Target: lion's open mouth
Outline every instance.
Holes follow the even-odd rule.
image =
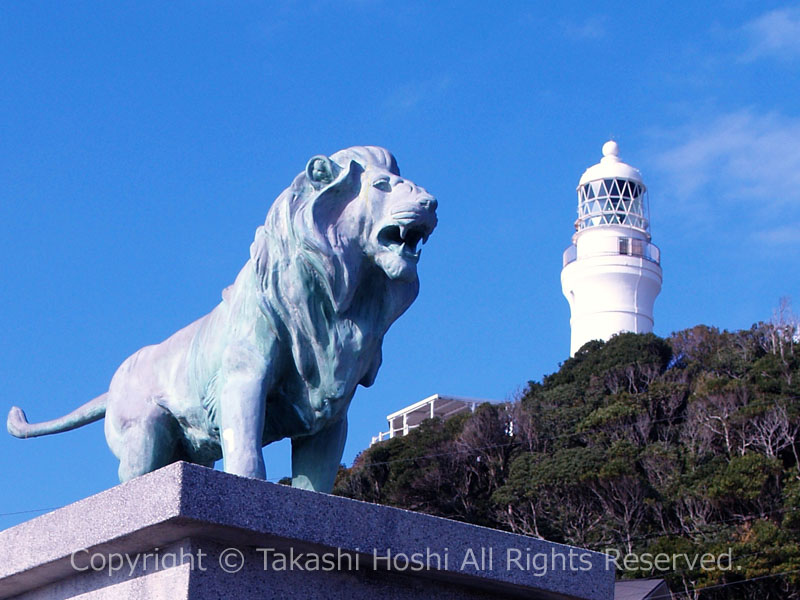
[[[418,260],[421,254],[421,249],[417,250],[417,246],[421,240],[424,246],[431,232],[427,228],[419,224],[412,224],[410,225],[390,225],[382,229],[378,235],[378,240],[380,244],[401,255]]]

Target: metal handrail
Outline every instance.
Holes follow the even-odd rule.
[[[613,237],[609,240],[614,240],[617,250],[615,251],[611,249],[595,251],[581,256],[581,259],[599,256],[615,256],[619,255],[636,257],[645,259],[656,264],[660,264],[660,249],[653,244],[637,238]],[[578,259],[576,246],[572,244],[563,252],[563,265],[564,267]]]

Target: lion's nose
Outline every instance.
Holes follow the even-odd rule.
[[[434,197],[430,196],[423,196],[419,198],[419,202],[424,208],[432,210],[436,210],[438,206],[438,201]]]

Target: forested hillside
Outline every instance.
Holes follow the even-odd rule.
[[[684,561],[663,570],[632,569],[620,574],[626,577],[665,576],[673,591],[684,591],[682,598],[800,599],[800,345],[791,324],[779,322],[731,333],[700,325],[664,339],[649,335],[622,334],[605,343],[593,341],[541,382],[530,382],[514,403],[481,406],[475,413],[446,421],[428,420],[409,435],[380,443],[362,453],[350,469],[341,469],[334,493],[599,550],[614,548],[622,554],[663,553],[690,556],[732,552],[732,568],[701,569]]]

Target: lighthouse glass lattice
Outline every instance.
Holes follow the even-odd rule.
[[[645,231],[649,229],[649,221],[647,213],[646,190],[645,186],[636,182],[620,178],[616,179],[603,179],[587,183],[578,187],[579,216],[578,221],[578,230],[598,225],[623,224]]]
[[[571,355],[592,339],[608,340],[612,335],[625,331],[643,333],[653,331],[653,304],[661,288],[660,250],[651,241],[647,189],[638,170],[619,160],[619,146],[611,140],[603,146],[603,157],[600,162],[586,170],[577,186],[578,212],[572,243],[563,254],[562,290],[570,305],[571,313]]]

